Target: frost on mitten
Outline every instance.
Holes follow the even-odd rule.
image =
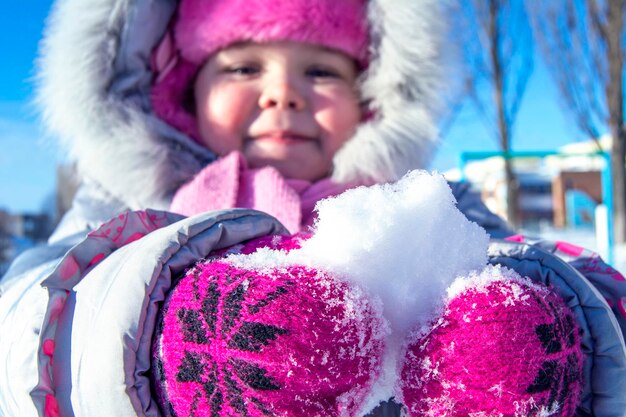
[[[303,242],[311,237],[310,233],[302,232],[290,235],[268,235],[257,238],[219,250],[212,252],[209,259],[215,259],[238,254],[249,255],[263,249],[286,252],[290,252],[301,248]]]
[[[427,333],[423,333],[409,344],[402,370],[402,397],[411,416],[496,416],[503,417],[526,416],[549,416],[570,417],[574,415],[582,387],[582,355],[579,332],[572,314],[562,299],[547,287],[522,278],[512,271],[497,267],[487,267],[480,275],[458,281],[451,287],[444,314]]]
[[[238,415],[254,417],[279,416],[355,416],[379,369],[383,345],[378,314],[362,293],[322,272],[301,266],[274,267],[264,270],[254,270],[232,265],[227,260],[200,264],[188,272],[168,295],[155,341],[153,368],[157,393],[164,413],[171,416],[225,416]]]

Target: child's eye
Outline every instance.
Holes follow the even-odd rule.
[[[339,78],[340,76],[339,72],[331,69],[317,67],[313,67],[306,70],[306,75],[313,78]]]
[[[257,74],[261,71],[257,66],[249,65],[238,65],[236,66],[229,67],[225,69],[225,73],[241,76],[249,76]]]

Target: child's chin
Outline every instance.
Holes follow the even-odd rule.
[[[250,168],[274,167],[285,179],[292,180],[303,180],[312,182],[326,177],[330,169],[323,162],[316,163],[316,159],[309,153],[310,156],[304,155],[300,157],[289,157],[285,159],[280,158],[265,158],[247,159]]]

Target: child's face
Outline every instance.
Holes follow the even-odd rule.
[[[221,156],[235,150],[241,151],[252,168],[271,166],[276,168],[287,178],[313,181],[328,176],[332,168],[332,160],[335,153],[352,135],[362,117],[355,85],[358,74],[355,63],[346,55],[316,46],[292,42],[276,42],[267,44],[249,43],[235,45],[217,52],[205,63],[198,76],[194,87],[199,131],[205,145]]]

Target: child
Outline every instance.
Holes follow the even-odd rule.
[[[440,32],[436,1],[408,1],[390,6],[381,1],[342,1],[328,10],[298,2],[182,2],[168,1],[158,6],[140,1],[131,5],[122,0],[93,3],[64,0],[56,5],[42,48],[39,97],[47,120],[76,160],[83,183],[71,211],[53,238],[54,242],[76,232],[92,229],[125,209],[169,209],[178,190],[196,176],[205,193],[185,200],[198,209],[261,206],[271,213],[272,198],[263,199],[267,190],[281,189],[272,196],[302,208],[302,220],[306,223],[316,200],[357,184],[383,183],[397,180],[410,170],[427,167],[436,144],[435,113],[438,94],[438,39]],[[226,58],[211,54],[231,44],[243,47],[246,39],[259,43],[300,44],[352,62],[342,89],[353,113],[343,114],[343,107],[329,112],[330,97],[338,92],[338,79],[323,68],[308,69],[307,78],[316,85],[316,113],[312,120],[303,120],[302,112],[290,111],[253,120],[230,120],[237,115],[254,111],[241,106],[225,88],[209,89],[210,69],[205,62]],[[308,154],[305,163],[317,165],[314,173],[293,155],[253,142],[254,160],[223,159],[234,149],[250,156],[213,130],[233,128],[223,124],[235,122],[254,131],[235,134],[284,133],[325,136],[330,128],[347,130],[315,153],[317,142],[295,146]],[[498,238],[510,233],[506,225],[483,206],[479,198],[462,185],[452,184],[460,209]],[[228,118],[217,112],[202,114],[208,103],[193,93],[209,93],[208,99],[220,101],[219,111],[228,113]],[[281,178],[274,178],[275,171],[255,175],[243,167],[254,169],[268,165],[278,169]],[[291,164],[297,168],[295,173],[278,165],[280,161]],[[247,102],[253,105],[258,99],[258,93]],[[291,94],[303,86],[290,85]],[[265,190],[253,195],[247,188]],[[202,175],[203,167],[216,172]],[[338,120],[321,120],[330,115]],[[239,76],[250,70],[241,68]]]
[[[84,409],[115,410],[110,415],[159,414],[144,375],[150,370],[149,355],[154,320],[173,279],[208,253],[264,235],[306,230],[313,222],[315,202],[358,185],[393,182],[412,169],[426,167],[435,144],[434,111],[437,93],[439,21],[436,2],[428,0],[380,1],[238,1],[58,0],[42,48],[40,98],[48,121],[76,159],[82,182],[72,207],[44,248],[30,252],[18,259],[0,283],[0,332],[11,337],[0,345],[3,373],[10,379],[11,391],[0,391],[0,412],[10,415],[55,415],[59,410],[79,416]],[[99,327],[84,316],[72,316],[73,307],[86,302],[96,311],[106,311],[118,318],[101,322],[103,332],[112,323],[129,323],[122,344],[84,361],[76,354],[88,340],[74,337],[81,328]],[[108,291],[90,289],[93,282],[106,283],[106,278],[87,280],[93,270],[115,272],[125,266],[128,275],[144,276],[149,264],[158,269],[159,280],[137,283],[121,292],[114,307],[99,302]],[[450,184],[461,211],[497,238],[511,233],[464,185]],[[91,376],[121,382],[115,395],[102,397],[97,389],[71,389],[80,385],[71,369],[95,369],[100,362],[108,365]],[[120,247],[131,244],[130,248],[146,254],[141,263],[129,263]],[[231,209],[206,215],[206,211],[237,208],[257,209],[275,216],[284,226],[257,212]],[[126,357],[123,369],[113,364]],[[15,332],[27,325],[33,332]]]

